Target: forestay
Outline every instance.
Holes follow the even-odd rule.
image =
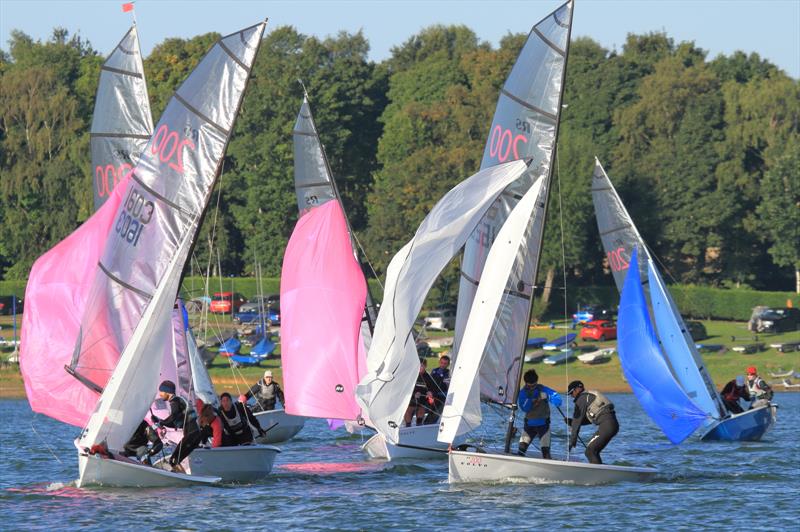
[[[481,423],[481,411],[479,389],[477,377],[487,342],[495,325],[494,318],[504,298],[508,297],[505,288],[508,279],[513,273],[514,264],[532,217],[544,219],[545,209],[542,187],[545,178],[540,178],[515,206],[499,233],[488,255],[482,274],[483,281],[479,286],[473,302],[461,348],[456,358],[456,364],[441,419],[438,440],[451,444],[457,436],[475,428]],[[533,244],[539,247],[541,243],[537,241]]]
[[[158,379],[160,350],[171,341],[170,315],[179,286],[179,280],[213,187],[265,26],[261,23],[220,39],[202,60],[169,102],[155,133],[134,171],[132,179],[124,193],[125,202],[119,208],[115,232],[111,234],[97,272],[82,326],[83,333],[76,347],[74,370],[82,378],[102,385],[113,367],[113,373],[80,441],[81,448],[105,441],[110,449],[120,449],[145,414],[152,400],[153,386]]]
[[[707,416],[686,394],[672,375],[659,348],[659,344],[651,323],[640,278],[636,247],[629,261],[633,267],[629,268],[623,290],[619,309],[618,332],[618,349],[620,362],[626,379],[646,413],[657,424],[672,443],[680,443],[706,421]]]
[[[547,197],[553,160],[572,18],[573,2],[569,1],[534,25],[501,91],[481,164],[482,169],[513,160],[525,158],[531,160],[528,171],[498,198],[473,232],[466,244],[461,268],[454,350],[458,352],[462,344],[470,311],[490,247],[513,208],[537,179],[546,178],[542,185]],[[527,336],[527,325],[538,260],[539,248],[532,243],[541,237],[543,225],[529,227],[506,287],[508,296],[501,302],[480,371],[481,395],[486,399],[502,403],[514,402],[509,396],[516,387],[515,380],[519,372],[520,354]]]
[[[367,360],[369,373],[362,379],[357,389],[357,398],[377,430],[394,443],[398,443],[398,432],[418,374],[419,363],[412,329],[429,289],[442,270],[461,248],[480,220],[501,192],[524,172],[528,166],[522,161],[515,161],[484,169],[463,181],[442,197],[422,222],[414,236],[392,259],[388,266],[384,294]]]
[[[153,126],[137,30],[134,24],[105,61],[101,68],[90,133],[91,145],[91,155],[95,211],[105,202],[122,177],[130,171],[139,159],[153,132]]]

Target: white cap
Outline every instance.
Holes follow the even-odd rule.
[[[264,373],[264,377],[272,377],[273,375],[271,370],[266,370]]]

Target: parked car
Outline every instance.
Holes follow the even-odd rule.
[[[280,298],[279,294],[271,294],[269,295],[258,295],[253,297],[246,303],[241,306],[239,310],[241,312],[249,312],[251,311],[260,312],[262,308],[266,309],[270,308],[275,309],[280,309]]]
[[[589,305],[583,307],[579,306],[577,312],[573,316],[573,325],[589,323],[589,322],[597,320],[610,320],[615,314],[613,310],[597,305]]]
[[[581,330],[579,336],[583,340],[589,340],[604,341],[618,338],[617,337],[617,328],[615,322],[604,320],[594,320],[585,324]]]
[[[233,319],[234,323],[243,325],[250,324],[256,324],[262,321],[262,315],[258,310],[252,309],[248,309],[234,314]],[[266,309],[265,316],[265,321],[272,325],[280,325],[280,313],[279,308],[273,308],[271,307]],[[244,309],[245,305],[242,305],[241,309]]]
[[[11,315],[14,311],[14,304],[13,297],[9,295],[10,296],[0,296],[0,315]],[[23,311],[23,299],[18,297],[16,299],[16,313],[20,315]]]
[[[425,320],[425,326],[429,329],[444,330],[444,331],[453,329],[455,326],[456,318],[456,314],[455,310],[449,309],[438,309],[429,313]]]
[[[800,329],[800,309],[788,307],[784,308],[773,308],[758,306],[753,309],[753,313],[748,323],[748,330],[755,332],[767,332],[774,333],[795,331]]]
[[[703,340],[709,337],[708,336],[705,326],[701,322],[695,321],[686,321],[685,323],[690,333],[692,340],[697,341]]]
[[[210,304],[209,310],[213,313],[230,313],[237,312],[243,304],[248,300],[238,293],[228,292],[216,292]]]

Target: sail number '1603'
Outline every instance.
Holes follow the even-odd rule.
[[[154,202],[147,200],[133,187],[131,187],[125,201],[119,217],[115,226],[115,232],[128,243],[136,246],[144,226],[149,223],[152,218],[154,210]]]

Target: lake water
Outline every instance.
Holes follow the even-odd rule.
[[[607,529],[651,529],[744,528],[797,530],[800,513],[800,443],[797,422],[800,411],[800,394],[777,393],[778,423],[762,442],[702,443],[692,438],[680,446],[671,446],[644,414],[632,395],[613,395],[622,429],[603,454],[606,463],[656,466],[660,472],[652,483],[585,487],[566,485],[448,485],[446,461],[380,463],[364,459],[360,450],[361,437],[328,430],[325,421],[310,420],[295,439],[282,445],[272,477],[254,485],[164,489],[76,489],[77,457],[72,441],[79,430],[31,412],[25,400],[0,400],[5,428],[0,434],[0,530],[33,529],[141,529],[172,530],[313,529],[368,530],[397,529],[460,530],[568,528]],[[554,452],[563,451],[566,431],[557,425]],[[501,433],[500,420],[487,421],[486,434]]]

